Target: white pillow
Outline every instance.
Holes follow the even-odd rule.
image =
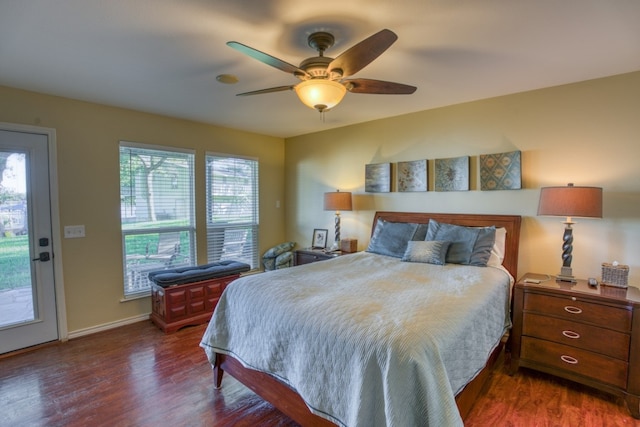
[[[502,265],[504,259],[505,247],[506,236],[507,232],[505,227],[496,228],[495,237],[495,242],[491,250],[490,257],[487,263],[487,266],[492,266],[496,267]]]

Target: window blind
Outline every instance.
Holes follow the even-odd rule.
[[[254,269],[259,268],[258,251],[259,206],[258,183],[258,161],[254,159],[235,157],[223,155],[207,154],[206,159],[207,202],[207,246],[209,262],[231,259],[247,263]]]
[[[124,298],[149,293],[150,284],[147,275],[151,271],[195,264],[195,239],[194,156],[193,151],[162,149],[139,144],[120,142],[120,172],[121,224],[124,260]]]

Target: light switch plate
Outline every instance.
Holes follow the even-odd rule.
[[[65,226],[64,229],[64,237],[67,238],[81,238],[85,237],[85,226],[83,225],[74,225],[72,226]]]

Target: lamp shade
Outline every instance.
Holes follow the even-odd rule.
[[[343,192],[337,191],[335,192],[328,192],[324,193],[324,210],[341,211],[352,211],[352,194],[349,192]]]
[[[577,187],[570,183],[565,187],[545,187],[541,189],[538,211],[538,215],[562,216],[567,217],[583,217],[602,218],[603,205],[602,200],[602,188],[598,187]]]
[[[345,86],[335,81],[324,79],[310,79],[297,84],[294,88],[299,99],[306,105],[321,112],[332,108],[342,100],[346,92]]]

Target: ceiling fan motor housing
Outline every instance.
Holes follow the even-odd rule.
[[[309,75],[313,78],[327,78],[328,74],[328,70],[327,68],[333,59],[329,57],[320,56],[318,57],[314,57],[308,58],[304,60],[300,63],[299,68],[305,71]],[[297,77],[303,80],[307,80],[308,76],[301,75],[297,75]]]

